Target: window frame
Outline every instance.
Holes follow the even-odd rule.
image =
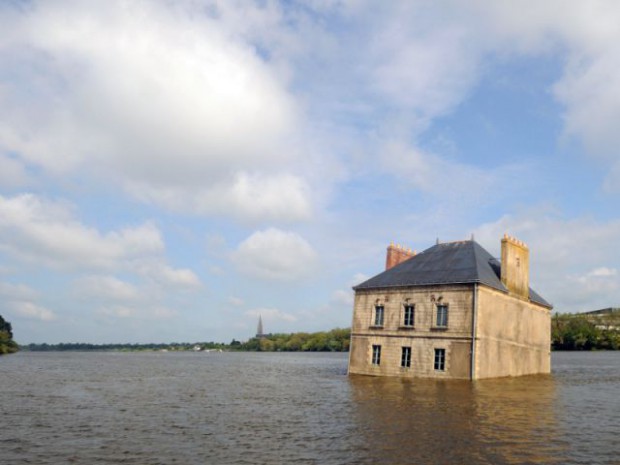
[[[385,316],[385,306],[382,304],[376,304],[374,308],[374,313],[372,323],[374,323],[370,326],[377,327],[382,327],[384,326]]]
[[[444,348],[435,348],[434,351],[434,370],[436,371],[445,372],[446,362],[446,349]]]
[[[401,349],[401,362],[400,364],[401,368],[410,368],[411,366],[412,348],[409,346],[402,346]]]
[[[402,326],[406,328],[414,328],[415,326],[415,304],[406,303],[403,307],[403,322]],[[410,320],[408,323],[408,319]],[[410,312],[407,311],[410,310]],[[410,313],[410,315],[407,314]],[[409,316],[410,318],[407,317]]]
[[[435,323],[434,327],[440,329],[444,329],[448,328],[449,316],[449,305],[444,303],[436,303],[435,319]]]
[[[378,344],[373,344],[372,347],[371,364],[374,366],[380,366],[381,362],[381,348],[382,346]]]

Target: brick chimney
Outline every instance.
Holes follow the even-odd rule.
[[[386,264],[386,271],[397,265],[403,262],[416,255],[416,252],[409,249],[404,248],[399,245],[395,245],[392,243],[387,247]]]
[[[505,234],[501,241],[501,281],[511,294],[514,294],[524,299],[529,299],[529,249],[526,244]]]

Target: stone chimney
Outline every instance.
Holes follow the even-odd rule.
[[[524,299],[529,299],[529,249],[526,244],[505,234],[501,241],[501,281],[511,294],[513,294]]]
[[[392,243],[387,247],[386,264],[386,271],[397,265],[403,262],[416,255],[416,252],[410,249],[406,249],[399,245],[395,245]]]

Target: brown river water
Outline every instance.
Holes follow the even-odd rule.
[[[347,354],[271,353],[21,353],[0,358],[0,464],[437,464],[620,464],[620,352],[576,353],[553,353],[551,375],[468,382],[390,379],[346,376]]]

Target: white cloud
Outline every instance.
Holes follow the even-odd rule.
[[[591,277],[612,277],[617,276],[618,272],[615,268],[600,267],[593,270],[589,272],[586,276]]]
[[[422,191],[431,193],[435,195],[444,195],[448,193],[457,197],[464,195],[468,192],[473,192],[478,195],[490,191],[498,181],[498,176],[491,172],[471,166],[448,161],[436,155],[424,152],[396,141],[387,144],[381,152],[385,168],[396,176],[405,180],[409,185]],[[445,188],[450,185],[450,189]]]
[[[56,314],[50,310],[44,307],[35,304],[31,302],[24,301],[20,302],[15,302],[10,304],[9,308],[16,314],[24,318],[45,321],[51,321],[57,318]]]
[[[135,309],[127,306],[117,305],[107,306],[102,308],[97,311],[98,314],[103,315],[108,317],[121,318],[125,319],[126,318],[130,318],[134,317],[136,313]]]
[[[0,197],[0,248],[25,261],[62,269],[110,269],[124,262],[145,256],[157,255],[163,251],[164,246],[159,230],[151,224],[146,224],[136,227],[123,229],[102,234],[94,228],[85,226],[74,218],[71,206],[62,202],[52,201],[30,194],[24,194],[13,197]]]
[[[31,300],[35,298],[38,294],[35,290],[28,286],[21,284],[13,284],[4,282],[0,282],[0,296],[5,300]]]
[[[244,301],[244,300],[238,297],[232,296],[228,298],[228,301],[229,303],[235,306],[243,306],[245,302]]]
[[[224,276],[226,273],[224,269],[216,265],[212,265],[208,267],[208,271],[211,275],[218,276]]]
[[[255,309],[249,310],[244,313],[246,316],[251,317],[258,319],[260,315],[263,320],[263,322],[268,321],[279,321],[292,322],[297,321],[297,317],[289,313],[287,313],[275,308],[257,308]]]
[[[360,284],[370,278],[371,277],[367,275],[362,273],[356,273],[350,283],[352,287],[353,286]]]
[[[121,280],[113,276],[88,276],[77,280],[74,285],[76,291],[79,295],[111,301],[133,301],[140,298],[140,293],[137,287],[127,282]]]
[[[514,216],[507,215],[494,222],[483,225],[475,231],[476,240],[485,246],[494,256],[499,256],[500,237],[506,232],[527,243],[530,249],[530,278],[531,286],[555,306],[556,311],[569,312],[590,310],[617,305],[620,300],[620,282],[617,278],[616,264],[620,261],[620,249],[616,246],[620,235],[620,221],[616,220],[602,222],[589,218],[562,219],[548,210],[531,209]]]
[[[348,290],[340,289],[342,290],[337,290],[333,292],[331,297],[331,301],[337,305],[345,307],[351,307],[353,304],[353,290]]]
[[[612,169],[606,182],[608,189],[620,181],[620,162],[616,148],[620,143],[620,136],[614,123],[620,118],[620,51],[615,45],[620,39],[620,29],[616,26],[620,20],[620,4],[614,1],[575,2],[568,5],[560,0],[542,2],[530,1],[516,9],[513,2],[479,1],[477,9],[486,20],[483,24],[482,34],[495,35],[500,50],[514,50],[518,52],[533,54],[543,54],[553,50],[565,54],[565,65],[562,74],[552,88],[553,94],[564,107],[565,134],[574,137],[583,142],[590,154],[605,161]]]
[[[157,319],[163,320],[167,320],[172,319],[178,316],[179,312],[177,310],[166,307],[159,306],[161,307],[156,307],[150,310],[150,315]]]
[[[134,2],[130,4],[112,1],[96,5],[73,2],[37,2],[22,11],[3,9],[0,24],[6,25],[7,35],[0,43],[0,61],[5,62],[8,77],[0,81],[0,101],[4,110],[0,120],[1,148],[52,174],[83,172],[120,181],[133,195],[174,208],[202,214],[223,213],[238,217],[307,218],[310,209],[306,182],[288,169],[303,161],[298,129],[301,111],[287,89],[288,77],[282,62],[263,58],[253,41],[267,40],[280,25],[278,10],[242,3],[233,8],[212,4],[219,13],[214,15],[192,2]],[[12,162],[13,172],[20,166]]]
[[[23,187],[23,186],[31,183],[30,177],[27,173],[25,167],[17,160],[7,156],[2,153],[2,144],[0,141],[0,188],[8,188]]]
[[[131,194],[143,201],[160,205],[172,210],[188,212],[193,214],[230,216],[244,222],[266,221],[270,220],[288,222],[307,220],[311,217],[312,210],[310,190],[303,178],[289,174],[265,175],[257,173],[251,174],[240,172],[234,175],[231,180],[212,184],[206,187],[186,186],[154,187],[144,183],[133,183],[127,188]]]
[[[83,151],[72,156],[80,160],[89,152],[96,157],[118,154],[114,161],[136,176],[175,182],[198,182],[206,176],[211,179],[223,169],[261,163],[261,157],[275,157],[280,162],[276,141],[287,132],[295,116],[292,102],[278,79],[249,45],[229,35],[223,24],[186,4],[174,9],[161,2],[135,2],[126,6],[113,1],[95,6],[76,2],[40,2],[17,17],[19,23],[11,45],[22,49],[24,62],[41,64],[67,85],[55,103],[78,131],[69,131],[64,127],[41,127],[36,139],[50,136],[44,131],[52,129],[57,132],[45,154],[22,147],[24,155],[45,166],[55,169],[57,154],[64,155],[72,145]],[[41,60],[41,52],[54,59],[55,65]],[[55,141],[64,139],[69,138],[58,151]],[[10,127],[19,138],[21,127]],[[39,97],[52,98],[51,93]]]
[[[173,318],[178,315],[177,311],[163,306],[143,307],[137,307],[129,305],[114,304],[101,307],[101,308],[96,311],[97,314],[114,319],[130,319],[143,322],[149,322],[153,320],[168,320]]]
[[[276,2],[230,2],[199,5],[194,2],[133,2],[127,5],[112,1],[95,5],[63,1],[35,2],[29,9],[4,8],[0,24],[6,32],[0,44],[0,60],[9,71],[0,83],[0,102],[5,110],[0,118],[1,149],[50,172],[69,172],[79,169],[117,180],[137,198],[178,210],[207,215],[228,215],[246,220],[300,221],[310,218],[317,185],[328,183],[317,175],[333,173],[320,162],[308,173],[308,159],[340,158],[334,147],[351,149],[355,142],[341,142],[343,132],[357,137],[362,151],[369,136],[343,124],[343,113],[368,122],[374,135],[384,132],[393,137],[393,126],[399,126],[404,141],[422,133],[435,118],[449,113],[469,96],[488,62],[513,55],[542,56],[554,50],[567,59],[552,93],[565,108],[565,133],[581,140],[611,167],[607,187],[611,191],[620,175],[620,166],[615,149],[619,141],[614,123],[619,118],[620,53],[614,45],[620,38],[617,26],[620,9],[614,1],[585,2],[567,7],[561,0],[531,1],[516,9],[513,2],[481,0],[466,3],[449,1],[430,4],[395,2],[379,6],[370,2],[311,3],[306,9],[287,8]],[[333,30],[329,21],[343,21],[349,28]],[[432,165],[452,164],[437,157],[430,159]],[[21,167],[10,161],[12,171]]]
[[[620,281],[617,277],[617,273],[615,269],[611,269],[603,268],[596,269],[581,275],[567,275],[567,283],[572,290],[573,303],[573,308],[579,311],[595,310],[599,308],[607,307],[611,306],[615,307],[620,299]]]
[[[357,55],[356,67],[351,67],[350,83],[358,79],[352,88],[361,103],[376,101],[372,109],[364,113],[364,119],[374,121],[384,135],[401,140],[415,152],[416,139],[439,117],[449,113],[468,98],[488,66],[516,57],[557,60],[564,65],[549,88],[550,93],[564,108],[564,136],[582,142],[591,156],[610,168],[603,187],[609,192],[618,193],[620,182],[620,159],[616,148],[620,143],[620,135],[615,124],[620,118],[620,50],[615,45],[620,39],[620,5],[613,1],[576,2],[568,5],[562,0],[520,2],[519,7],[510,1],[479,0],[471,2],[437,2],[430,4],[407,2],[393,2],[377,7],[366,1],[341,4],[343,17],[354,19],[363,31],[355,38],[372,45]],[[439,165],[456,165],[439,157],[418,153],[418,172],[413,176],[416,188],[429,163]],[[363,73],[371,78],[367,81],[360,77]],[[379,97],[372,95],[368,90],[374,90]],[[474,173],[479,178],[484,172]]]
[[[57,318],[56,314],[47,308],[34,302],[39,298],[39,293],[34,289],[29,286],[22,284],[15,284],[4,282],[0,282],[0,311],[3,307],[7,311],[20,317],[28,319],[44,321],[50,321]]]
[[[473,206],[478,209],[484,206],[502,203],[505,199],[513,197],[515,193],[524,191],[535,179],[526,163],[519,165],[506,165],[494,168],[483,168],[461,162],[449,160],[435,154],[423,151],[397,140],[390,140],[380,150],[383,170],[397,178],[407,187],[417,190],[433,199],[433,212],[444,216],[444,208],[448,209],[453,217],[466,212],[468,208]]]
[[[56,271],[66,272],[95,273],[79,279],[73,285],[74,291],[78,296],[107,303],[122,303],[139,301],[153,307],[160,306],[167,297],[178,291],[199,289],[202,285],[198,276],[189,268],[174,268],[166,263],[164,257],[164,244],[159,230],[151,223],[111,231],[103,233],[78,221],[71,205],[57,201],[53,201],[30,194],[25,194],[12,197],[0,197],[0,250],[28,267],[48,267]],[[119,273],[125,273],[138,284],[131,284],[114,276]],[[126,312],[111,307],[113,312],[126,316]],[[20,299],[28,302],[34,299],[24,297]]]
[[[136,271],[140,274],[149,278],[166,287],[181,289],[195,289],[201,287],[201,282],[197,275],[192,270],[186,269],[176,269],[159,262],[153,263],[141,263],[136,267]]]
[[[284,231],[274,228],[255,232],[241,243],[231,257],[239,270],[248,275],[262,279],[288,281],[300,279],[312,273],[317,261],[316,253],[308,242],[296,233]]]
[[[383,26],[382,30],[376,31],[370,51],[373,60],[372,85],[392,102],[397,107],[410,109],[416,112],[424,121],[439,116],[449,111],[462,100],[476,80],[479,57],[482,51],[478,44],[472,43],[476,37],[463,23],[459,24],[449,13],[439,19],[428,15],[426,19],[429,24],[419,23],[419,7],[411,4],[403,3],[397,6],[388,6],[393,13]],[[413,27],[403,27],[403,17],[411,19]]]

